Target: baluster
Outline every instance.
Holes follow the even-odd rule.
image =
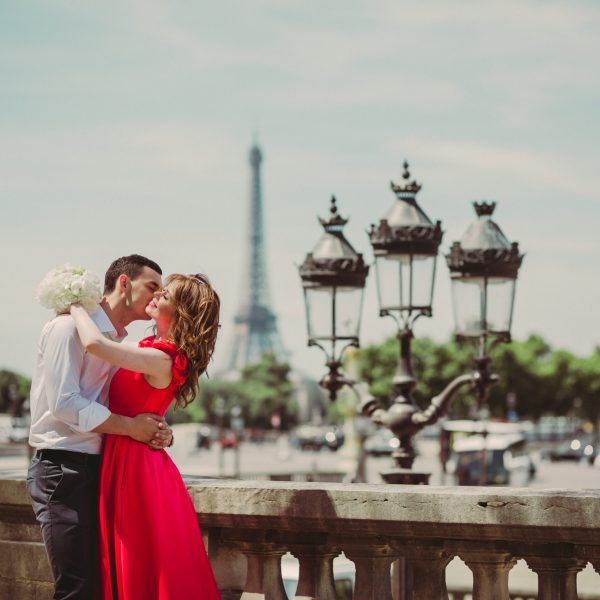
[[[473,573],[473,600],[509,600],[508,579],[509,572],[516,562],[515,558],[508,552],[495,549],[492,541],[489,545],[483,544],[469,544],[467,549],[461,549],[457,552]]]
[[[406,587],[407,597],[411,600],[447,600],[448,596],[445,578],[445,569],[453,556],[439,544],[424,545],[415,544],[411,539],[410,543],[402,542],[402,545],[398,545],[398,549],[406,559]]]
[[[239,600],[242,593],[247,576],[247,558],[241,551],[237,542],[226,539],[221,528],[203,528],[203,535],[208,554],[216,581],[223,600]]]
[[[283,584],[281,573],[281,558],[286,552],[286,548],[271,542],[259,540],[240,542],[240,547],[247,558],[247,579],[240,600],[288,600]]]
[[[236,548],[226,547],[220,547],[216,555],[211,561],[216,581],[223,600],[233,599],[239,600],[245,585],[247,578],[247,558],[241,551]]]
[[[333,570],[333,560],[340,553],[339,549],[319,545],[301,544],[292,544],[290,551],[299,561],[299,581],[295,596],[295,600],[338,600],[335,588]]]
[[[391,580],[390,571],[391,563],[399,557],[399,553],[385,542],[377,541],[370,541],[366,537],[359,546],[355,541],[343,545],[344,552],[356,565],[356,578],[354,598],[360,600],[393,600],[391,589]]]
[[[528,565],[538,576],[538,597],[547,600],[577,600],[577,573],[583,569],[586,565],[587,561],[576,557],[528,556],[525,559]]]

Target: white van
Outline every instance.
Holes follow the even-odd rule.
[[[455,440],[448,460],[446,464],[446,471],[454,476],[456,485],[499,485],[526,486],[535,474],[536,468],[530,456],[526,451],[526,439],[522,434],[513,433],[509,434],[490,434],[486,436],[478,434]]]

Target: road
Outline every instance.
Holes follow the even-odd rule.
[[[257,474],[320,471],[351,471],[353,464],[351,458],[345,456],[343,447],[340,451],[302,452],[290,447],[283,438],[276,444],[241,444],[239,456],[240,470],[245,477]],[[234,475],[235,451],[228,449],[223,452],[224,466],[222,472],[219,467],[219,450],[215,444],[210,450],[195,449],[196,426],[182,425],[175,427],[175,445],[167,450],[183,474],[212,477]],[[582,489],[600,489],[600,468],[591,467],[586,463],[559,462],[555,463],[539,461],[537,474],[529,487],[537,488]],[[437,453],[438,444],[435,440],[420,439],[416,446],[419,453],[414,466],[415,470],[432,472],[430,483],[434,485],[443,484]],[[10,454],[0,451],[0,471],[22,473],[26,470],[28,462],[24,448],[15,453],[14,448]],[[391,459],[387,457],[368,457],[366,467],[368,483],[381,483],[379,472],[391,466]]]
[[[239,453],[240,471],[244,475],[309,471],[350,471],[353,462],[344,455],[343,448],[337,452],[326,450],[319,452],[302,452],[290,447],[282,438],[279,443],[262,445],[242,444]],[[195,445],[195,428],[185,425],[176,429],[176,442],[169,452],[182,472],[191,475],[214,476],[222,475],[231,477],[234,473],[234,451],[229,449],[223,452],[224,468],[221,473],[219,469],[219,450],[214,444],[212,450],[196,450]],[[529,483],[532,488],[595,489],[600,488],[600,468],[591,467],[586,463],[559,462],[555,463],[536,460],[538,470],[535,478]],[[436,440],[420,439],[416,444],[418,455],[414,465],[415,470],[431,472],[430,483],[434,485],[451,484],[450,479],[444,483],[437,454],[439,445]],[[391,467],[391,459],[387,457],[367,457],[367,483],[381,483],[379,472]]]

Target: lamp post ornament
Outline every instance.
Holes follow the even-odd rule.
[[[356,252],[342,232],[348,220],[338,213],[336,197],[332,195],[329,219],[318,218],[324,230],[312,252],[308,253],[299,268],[304,294],[308,332],[308,346],[318,346],[325,354],[328,371],[319,384],[329,391],[330,400],[335,400],[339,389],[353,382],[340,371],[344,352],[348,347],[358,347],[359,332],[363,293],[369,266],[365,264],[362,254]]]
[[[478,219],[468,228],[460,241],[454,243],[446,259],[451,278],[453,306],[457,339],[478,339],[479,345],[473,372],[456,377],[430,403],[426,410],[419,410],[412,396],[416,381],[412,365],[411,345],[414,324],[419,317],[431,317],[437,257],[443,234],[440,221],[433,222],[416,201],[422,186],[410,177],[409,164],[404,162],[403,184],[390,183],[396,199],[386,216],[370,229],[369,236],[374,255],[380,316],[391,316],[396,324],[400,350],[399,362],[393,379],[394,401],[387,410],[382,409],[373,397],[364,397],[360,409],[376,423],[389,428],[401,443],[392,455],[397,466],[381,475],[389,483],[427,483],[429,474],[411,471],[415,456],[412,440],[416,433],[445,414],[459,391],[466,386],[473,386],[481,409],[488,390],[499,378],[490,371],[490,350],[495,344],[510,340],[516,281],[523,257],[516,243],[510,243],[496,223],[491,220],[496,203],[474,202]],[[358,330],[363,291],[369,268],[344,237],[342,230],[347,221],[338,215],[333,197],[329,221],[320,220],[325,232],[312,253],[308,254],[300,269],[305,295],[309,345],[317,345],[326,353],[329,372],[321,381],[321,385],[329,390],[331,399],[335,399],[337,391],[344,386],[357,384],[340,373],[341,359],[345,348],[359,345]],[[352,331],[340,332],[338,319],[341,292],[354,295]],[[347,344],[336,355],[336,341]]]

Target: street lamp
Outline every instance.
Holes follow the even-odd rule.
[[[371,228],[369,235],[375,259],[380,316],[391,316],[396,323],[400,349],[399,363],[393,379],[395,398],[389,409],[382,409],[374,398],[363,395],[361,411],[376,423],[390,428],[401,444],[392,454],[397,467],[381,474],[388,483],[427,483],[430,474],[411,471],[415,456],[412,440],[415,434],[444,415],[460,389],[468,385],[475,387],[480,408],[487,391],[499,379],[490,372],[489,352],[495,343],[510,340],[516,278],[523,256],[519,254],[518,244],[509,242],[500,229],[491,219],[496,203],[474,203],[479,219],[468,228],[460,242],[455,242],[447,259],[451,274],[456,331],[459,338],[475,338],[479,340],[479,352],[475,359],[475,371],[456,378],[421,412],[412,397],[416,382],[412,366],[411,345],[414,323],[421,316],[431,317],[437,255],[443,234],[440,221],[433,222],[417,203],[416,196],[422,187],[411,176],[405,161],[402,185],[390,184],[397,198],[385,218]],[[299,268],[304,290],[309,346],[318,346],[325,352],[329,371],[319,383],[329,391],[333,401],[342,385],[350,385],[356,392],[356,383],[339,372],[342,356],[348,346],[357,347],[363,291],[369,268],[344,237],[342,230],[347,221],[338,214],[335,198],[331,198],[330,219],[320,221],[325,231],[318,243]]]
[[[454,244],[447,258],[452,280],[454,310],[458,338],[479,338],[479,352],[475,360],[476,372],[457,377],[421,412],[416,405],[412,394],[416,384],[411,355],[412,325],[421,316],[431,316],[436,257],[442,237],[441,222],[433,223],[416,202],[416,195],[422,187],[415,181],[410,181],[409,165],[404,162],[403,185],[391,184],[397,198],[386,218],[371,227],[370,239],[376,259],[377,279],[381,316],[392,316],[396,321],[400,346],[400,360],[392,383],[396,397],[388,410],[382,410],[373,398],[363,402],[362,411],[376,422],[391,429],[401,444],[392,455],[397,467],[382,473],[382,477],[389,483],[426,483],[430,474],[411,471],[415,456],[412,439],[418,431],[435,422],[446,413],[452,401],[463,386],[475,385],[480,406],[489,388],[499,379],[489,371],[489,352],[493,344],[510,339],[515,282],[522,257],[518,251],[518,244],[510,244],[498,226],[490,218],[496,204],[474,203],[480,219],[468,229],[461,241]]]
[[[391,182],[391,187],[396,195],[396,200],[384,219],[381,220],[378,226],[372,225],[369,235],[375,258],[378,297],[380,308],[380,316],[392,316],[402,329],[408,330],[419,316],[432,316],[432,302],[438,250],[443,234],[440,220],[434,224],[417,203],[416,196],[422,186],[414,180],[410,181],[409,165],[405,161],[403,174],[404,186]]]
[[[387,413],[377,408],[376,402],[370,399],[363,407],[363,411],[373,416],[376,420],[381,419],[399,436],[400,446],[392,455],[400,468],[411,469],[415,456],[411,438],[417,430],[412,427],[412,417],[419,414],[412,394],[417,382],[413,370],[411,353],[412,327],[420,316],[432,316],[432,303],[438,250],[443,234],[440,221],[433,222],[418,204],[416,197],[422,186],[410,178],[409,165],[405,160],[403,176],[404,182],[400,185],[391,182],[391,188],[397,198],[387,214],[377,225],[372,225],[369,235],[375,258],[380,316],[390,316],[395,320],[400,348],[400,358],[393,382],[395,397],[394,403]],[[394,426],[402,424],[401,430]]]
[[[478,219],[468,227],[460,241],[454,242],[446,259],[450,271],[456,336],[460,339],[479,339],[479,351],[476,361],[481,372],[487,372],[491,347],[500,342],[510,341],[516,284],[518,273],[523,257],[516,242],[510,243],[500,228],[491,218],[496,206],[496,202],[473,202]],[[478,398],[482,401],[485,390],[478,386]]]
[[[401,350],[401,357],[393,382],[396,392],[406,397],[407,402],[412,403],[412,391],[416,383],[410,353],[410,341],[412,337],[412,326],[419,316],[432,316],[432,302],[438,250],[443,234],[440,220],[434,224],[417,203],[416,196],[422,186],[414,180],[410,181],[409,165],[405,160],[403,174],[404,184],[400,186],[391,181],[391,187],[396,195],[396,200],[384,219],[377,226],[372,225],[369,235],[375,259],[380,316],[391,316],[396,322]]]
[[[343,229],[347,221],[337,211],[336,199],[332,196],[329,219],[318,219],[325,230],[312,252],[307,254],[305,260],[299,267],[304,293],[309,346],[317,346],[322,349],[326,356],[326,362],[329,372],[320,380],[320,385],[329,391],[329,397],[334,401],[340,388],[350,382],[340,371],[342,355],[347,348],[358,344],[363,293],[369,268],[365,263],[361,254],[357,253],[344,236]]]
[[[490,374],[490,351],[497,343],[510,341],[516,282],[523,255],[519,253],[518,242],[510,243],[500,228],[491,218],[496,206],[496,202],[473,202],[478,219],[467,228],[460,241],[454,242],[446,259],[450,271],[456,336],[459,339],[478,339],[479,347],[475,362],[479,377],[475,381],[478,412],[482,415],[490,414],[484,403],[489,387],[494,381],[494,376]],[[488,462],[486,417],[480,417],[482,422],[481,434],[482,438],[480,485],[487,485]]]

